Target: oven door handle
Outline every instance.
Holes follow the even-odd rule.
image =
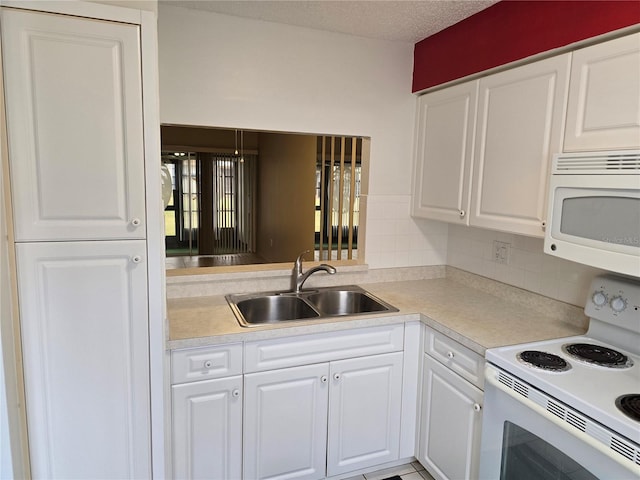
[[[513,399],[529,408],[546,420],[551,422],[579,440],[587,444],[615,462],[634,473],[640,478],[640,465],[635,465],[632,460],[627,459],[623,456],[581,430],[575,427],[548,411],[540,405],[500,382],[498,379],[499,373],[493,366],[487,364],[485,370],[485,381],[495,388],[508,395]]]

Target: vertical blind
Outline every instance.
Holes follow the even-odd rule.
[[[354,258],[357,251],[357,234],[358,230],[362,142],[362,138],[354,137],[322,136],[319,140],[319,158],[318,162],[319,176],[319,203],[320,217],[318,250],[320,260],[326,260],[333,259],[337,260]]]
[[[211,221],[215,240],[212,254],[247,253],[255,251],[254,205],[255,199],[255,172],[257,155],[243,155],[239,156],[229,155],[203,154],[211,164],[211,183],[213,188],[211,216]]]

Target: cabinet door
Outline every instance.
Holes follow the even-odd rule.
[[[631,35],[578,50],[573,53],[564,149],[567,152],[640,148],[640,33]]]
[[[16,240],[72,240],[145,238],[144,216],[145,208],[140,50],[138,26],[44,13],[2,9],[2,50],[5,81],[8,139]]]
[[[320,479],[325,477],[327,427],[328,383],[329,366],[325,363],[320,364],[269,371],[245,375],[244,448],[244,465],[243,476],[246,480],[267,479]]]
[[[328,477],[398,459],[399,454],[401,409],[402,367],[403,352],[331,362],[329,413],[327,468]]]
[[[18,280],[30,457],[33,478],[84,478],[101,479],[150,478],[150,450],[148,328],[145,252],[146,246],[143,240],[126,241],[17,244]]]
[[[418,98],[418,110],[416,122],[416,143],[414,186],[412,204],[412,215],[444,221],[468,224],[467,215],[469,199],[469,189],[476,114],[478,82],[474,81],[424,95]]]
[[[563,115],[568,87],[569,54],[566,54],[492,75],[480,80],[478,107],[478,120],[474,156],[470,225],[527,235],[542,237],[544,233],[543,224],[546,214],[547,180],[552,155],[562,150]]]
[[[483,393],[478,389],[427,355],[425,354],[423,368],[423,386],[418,459],[437,480],[473,479],[478,477],[481,427],[481,407]]]
[[[172,386],[173,479],[187,479],[228,480],[241,478],[242,460],[242,375],[225,378],[188,383]]]

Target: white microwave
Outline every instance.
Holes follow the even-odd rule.
[[[548,214],[544,245],[545,253],[576,262],[623,274],[640,277],[640,151],[616,151],[572,154],[559,154],[554,156],[549,188]]]

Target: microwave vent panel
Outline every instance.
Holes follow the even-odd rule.
[[[640,175],[640,151],[617,151],[615,152],[598,152],[574,154],[559,154],[554,157],[553,174],[579,174],[600,175],[604,174],[621,175]]]

